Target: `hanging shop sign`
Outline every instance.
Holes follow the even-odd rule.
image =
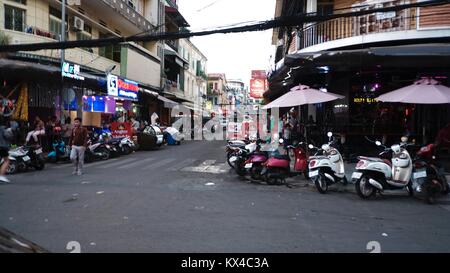
[[[80,73],[80,65],[64,62],[62,68],[62,76],[65,77],[77,80],[84,81],[85,79]]]
[[[138,98],[139,87],[138,83],[127,79],[123,79],[117,76],[113,75],[108,75],[107,79],[108,89],[108,95],[128,100],[137,100]]]
[[[266,90],[267,83],[265,82],[268,80],[264,79],[251,79],[250,82],[250,97],[257,99],[263,98],[263,95]]]
[[[132,130],[131,123],[129,122],[115,122],[111,123],[111,133],[113,138],[119,138],[128,137],[132,137]]]
[[[355,102],[353,103],[376,103],[378,102],[376,98],[369,98],[359,97],[355,97],[353,101]]]

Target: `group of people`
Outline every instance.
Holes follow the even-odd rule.
[[[71,120],[69,117],[65,119],[65,123],[61,125],[61,123],[54,117],[50,118],[46,125],[44,123],[39,117],[36,117],[31,131],[28,132],[25,141],[25,145],[29,145],[31,141],[42,146],[43,143],[40,143],[39,137],[46,135],[48,136],[48,141],[52,141],[56,138],[62,137],[67,144],[71,147],[70,159],[74,162],[75,168],[72,174],[81,175],[84,161],[84,154],[88,141],[88,133],[87,129],[83,127],[81,118],[75,118],[72,125]],[[0,116],[0,156],[1,160],[0,165],[0,182],[9,183],[10,181],[5,175],[9,165],[9,150],[12,142],[19,127],[17,122],[8,119]]]
[[[25,141],[25,145],[29,145],[31,143],[38,143],[46,147],[51,147],[51,145],[56,138],[61,137],[67,142],[69,140],[71,132],[73,128],[70,117],[66,117],[63,124],[58,120],[56,116],[50,117],[47,123],[44,123],[40,117],[36,116],[30,130],[27,134]],[[46,135],[46,140],[42,142],[42,138]]]

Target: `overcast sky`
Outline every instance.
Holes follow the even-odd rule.
[[[203,53],[208,58],[207,69],[207,73],[225,73],[228,79],[242,79],[248,86],[250,77],[251,70],[268,70],[270,63],[270,56],[274,54],[274,48],[271,44],[272,30],[260,32],[251,32],[232,34],[217,34],[208,36],[191,38],[191,40]],[[275,0],[179,0],[178,3],[180,12],[188,22],[192,31],[250,21],[261,21],[273,19],[275,11]]]

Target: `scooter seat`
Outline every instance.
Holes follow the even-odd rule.
[[[392,166],[392,165],[391,161],[387,159],[383,159],[374,157],[370,157],[360,156],[357,158],[360,160],[366,160],[376,162],[381,162],[386,164],[390,166]]]
[[[360,160],[365,160],[377,162],[384,162],[383,159],[374,157],[358,156],[357,158]]]
[[[319,156],[310,156],[309,158],[310,160],[315,159],[324,159],[328,157],[321,155]]]

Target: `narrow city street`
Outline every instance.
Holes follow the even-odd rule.
[[[44,171],[32,171],[11,176],[12,184],[0,186],[0,225],[54,252],[70,252],[65,248],[70,241],[80,242],[82,252],[302,252],[369,252],[366,245],[373,240],[379,242],[382,252],[450,252],[450,199],[442,199],[435,205],[427,205],[423,201],[408,197],[405,192],[390,193],[369,201],[363,201],[353,192],[351,184],[345,189],[337,188],[324,195],[318,193],[312,184],[308,184],[304,178],[296,177],[289,180],[290,186],[269,186],[240,179],[230,169],[225,161],[225,141],[186,141],[180,146],[164,146],[159,150],[135,153],[129,156],[87,164],[84,176],[73,176],[71,164],[48,164]]]

